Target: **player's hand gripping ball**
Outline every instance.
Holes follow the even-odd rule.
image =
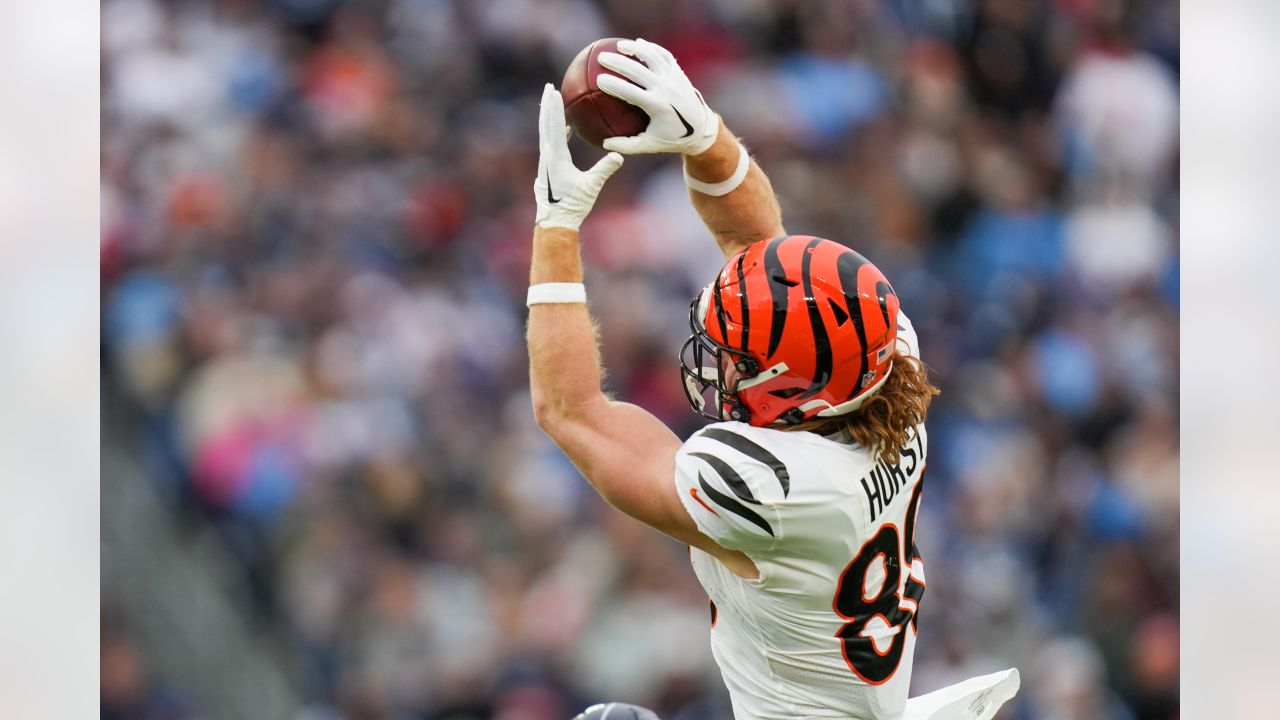
[[[561,83],[561,91],[565,104],[565,114],[569,125],[581,138],[600,148],[606,139],[618,136],[632,136],[642,133],[651,120],[644,110],[606,93],[596,83],[601,76],[609,76],[621,82],[629,82],[618,74],[600,64],[599,55],[605,52],[617,53],[620,38],[605,38],[594,42],[583,49],[570,64]]]
[[[623,163],[623,156],[612,151],[586,171],[579,170],[573,162],[568,146],[568,130],[562,96],[548,83],[544,88],[539,111],[539,162],[534,187],[537,211],[535,223],[542,228],[557,227],[577,230],[592,208],[606,181]]]
[[[582,51],[571,65],[562,84],[567,104],[567,115],[570,125],[585,139],[608,150],[629,154],[652,153],[680,153],[697,156],[714,144],[719,128],[719,118],[708,106],[669,50],[638,37],[634,40],[605,39],[595,42]]]
[[[719,128],[719,119],[666,48],[638,37],[631,41],[608,37],[585,47],[570,64],[562,82],[567,121],[587,142],[631,156],[643,152],[682,152],[686,155],[698,155],[714,144]]]

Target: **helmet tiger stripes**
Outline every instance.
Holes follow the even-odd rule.
[[[797,424],[815,418],[839,416],[856,410],[882,387],[890,372],[897,335],[898,298],[884,275],[860,254],[836,242],[811,236],[793,235],[755,243],[733,257],[692,303],[690,315],[691,336],[680,351],[685,392],[695,411],[710,419],[743,421],[758,426]]]

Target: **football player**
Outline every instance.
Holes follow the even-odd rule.
[[[787,235],[768,179],[663,48],[638,38],[600,56],[600,63],[627,79],[600,76],[599,88],[648,112],[652,122],[639,136],[606,140],[610,153],[586,172],[575,167],[569,155],[562,97],[548,84],[542,97],[528,327],[532,401],[537,421],[609,504],[691,547],[691,563],[712,604],[711,646],[738,718],[990,719],[1018,688],[1016,669],[977,678],[908,701],[918,611],[926,588],[924,563],[913,542],[929,449],[924,420],[935,389],[922,363],[915,332],[887,278],[865,257],[839,243],[811,236]],[[691,303],[689,339],[681,352],[681,375],[693,410],[715,421],[682,442],[651,413],[603,394],[595,329],[587,310],[577,231],[607,179],[624,162],[620,153],[681,153],[691,200],[727,258],[725,266]],[[650,717],[644,709],[615,703],[589,708],[581,717],[601,720],[611,714]]]

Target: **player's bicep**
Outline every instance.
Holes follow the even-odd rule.
[[[681,541],[690,542],[690,533],[697,533],[697,528],[681,507],[671,480],[675,470],[675,456],[682,443],[660,420],[638,406],[614,401],[601,401],[566,418],[543,424],[544,429],[607,502],[627,514]]]

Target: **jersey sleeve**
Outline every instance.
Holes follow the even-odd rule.
[[[700,530],[725,548],[747,552],[758,552],[772,549],[782,537],[784,530],[779,504],[786,494],[789,476],[784,464],[762,444],[731,428],[735,424],[724,423],[709,426],[694,434],[676,453],[675,483],[681,502]]]

